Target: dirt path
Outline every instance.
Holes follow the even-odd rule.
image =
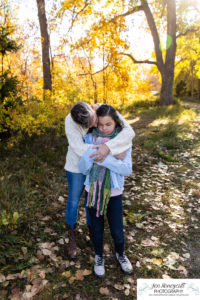
[[[160,119],[158,115],[142,114],[133,126],[137,133],[133,147],[133,174],[125,179],[124,204],[124,220],[126,239],[126,253],[134,266],[134,273],[130,276],[124,275],[116,261],[113,243],[106,223],[104,240],[105,246],[105,255],[106,277],[101,280],[93,276],[93,258],[94,254],[85,222],[85,213],[82,201],[80,208],[77,236],[78,246],[82,252],[76,261],[69,260],[66,250],[68,239],[65,226],[65,207],[67,198],[65,174],[62,170],[65,151],[55,157],[56,148],[47,147],[48,153],[44,148],[36,149],[31,143],[31,151],[22,154],[16,150],[13,159],[15,168],[13,177],[6,176],[6,186],[14,186],[16,178],[21,183],[22,174],[22,165],[27,161],[26,171],[31,161],[33,168],[32,173],[28,173],[31,183],[27,190],[33,200],[33,207],[30,202],[26,203],[27,208],[25,217],[29,212],[29,220],[23,219],[18,229],[1,236],[0,253],[0,296],[1,300],[13,299],[17,300],[28,299],[47,300],[51,299],[84,300],[102,299],[111,300],[136,300],[137,278],[200,278],[200,141],[200,120],[198,116],[193,120],[195,127],[185,133],[186,127],[175,136],[175,144],[173,149],[168,148],[164,149],[154,145],[154,138],[165,137],[167,132],[167,141],[171,140],[171,131],[161,131],[159,126],[149,127],[154,120]],[[12,174],[12,160],[10,156],[8,162],[4,161],[6,169]],[[200,107],[195,105],[195,110],[198,111]],[[60,146],[63,140],[58,140]],[[153,146],[156,151],[150,151]]]
[[[195,108],[200,109],[200,103],[192,102],[184,102],[184,105],[188,106],[192,108]]]

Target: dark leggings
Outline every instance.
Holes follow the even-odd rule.
[[[107,216],[111,234],[113,239],[114,240],[115,250],[120,255],[122,255],[124,251],[124,243],[123,220],[122,199],[122,195],[118,195],[118,196],[111,197],[107,208]],[[92,237],[95,253],[98,255],[103,255],[103,244],[104,222],[104,216],[102,216],[96,217],[96,210],[93,208],[89,208],[89,212],[91,220],[92,232]],[[86,197],[87,198],[88,193],[86,192],[85,198]]]

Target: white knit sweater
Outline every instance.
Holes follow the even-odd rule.
[[[68,114],[65,120],[65,130],[69,145],[67,153],[65,167],[64,165],[65,170],[75,173],[80,173],[78,166],[78,162],[80,158],[84,153],[91,145],[85,144],[83,138],[86,134],[88,130],[83,128],[72,120],[71,114]],[[135,135],[135,133],[131,127],[122,117],[118,112],[119,117],[123,121],[124,127],[120,133],[114,138],[108,141],[106,144],[110,150],[110,154],[115,155],[120,154],[132,146],[132,140]]]

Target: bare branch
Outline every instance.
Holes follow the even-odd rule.
[[[164,2],[163,7],[161,14],[161,19],[163,17],[165,9],[167,4],[166,0],[162,1]]]
[[[139,63],[137,64],[141,63],[152,64],[157,65],[157,62],[153,61],[146,60],[142,61],[136,60],[131,54],[120,52],[122,53],[118,53],[121,55],[125,55],[131,58],[131,60],[135,63]]]
[[[77,12],[75,11],[76,7],[77,6],[74,6],[72,20],[71,25],[68,31],[69,32],[71,31],[76,20],[81,13],[86,9],[89,4],[88,0],[86,0],[84,5],[82,9],[79,9],[81,10]]]
[[[185,36],[189,33],[194,33],[199,31],[199,28],[191,28],[189,29],[188,29],[183,33],[178,34],[176,37],[177,38],[182,37],[180,36]]]
[[[159,46],[160,44],[160,40],[158,32],[154,18],[147,1],[146,0],[142,0],[143,7],[144,11],[152,36],[153,39],[157,63],[156,64],[160,72],[162,72],[164,68],[164,64],[162,54],[162,52]]]
[[[108,68],[109,64],[107,64],[104,68],[93,73],[89,73],[79,74],[77,75],[80,76],[92,75],[92,76],[97,74],[103,71]]]
[[[134,13],[139,12],[137,11],[141,11],[143,10],[143,6],[141,5],[142,6],[137,6],[135,7],[131,10],[130,10],[123,14],[116,16],[109,21],[110,22],[116,22],[114,21],[121,17],[125,17]]]
[[[175,66],[179,65],[180,63],[186,60],[185,58],[181,58],[179,61],[175,62]]]

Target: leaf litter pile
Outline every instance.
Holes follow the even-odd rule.
[[[136,299],[136,286],[138,278],[200,278],[200,159],[199,118],[195,118],[195,128],[185,135],[185,139],[190,141],[187,146],[180,144],[172,153],[166,149],[165,156],[158,151],[150,152],[145,149],[143,140],[135,138],[133,149],[133,174],[125,179],[124,204],[124,223],[126,242],[126,253],[133,265],[134,271],[132,275],[124,275],[115,259],[114,246],[109,231],[107,221],[105,227],[104,244],[106,276],[102,279],[96,278],[93,273],[94,253],[87,229],[85,213],[82,200],[79,212],[77,239],[79,254],[77,260],[70,260],[67,255],[68,238],[65,226],[65,207],[67,198],[66,179],[59,169],[54,169],[54,173],[62,176],[62,180],[54,184],[54,197],[51,190],[43,200],[43,204],[33,212],[34,216],[29,223],[20,222],[18,226],[2,233],[2,241],[0,245],[0,299],[10,299],[14,300],[23,299],[73,299],[77,300],[98,299]],[[134,127],[137,135],[143,135],[147,128],[138,123]]]

